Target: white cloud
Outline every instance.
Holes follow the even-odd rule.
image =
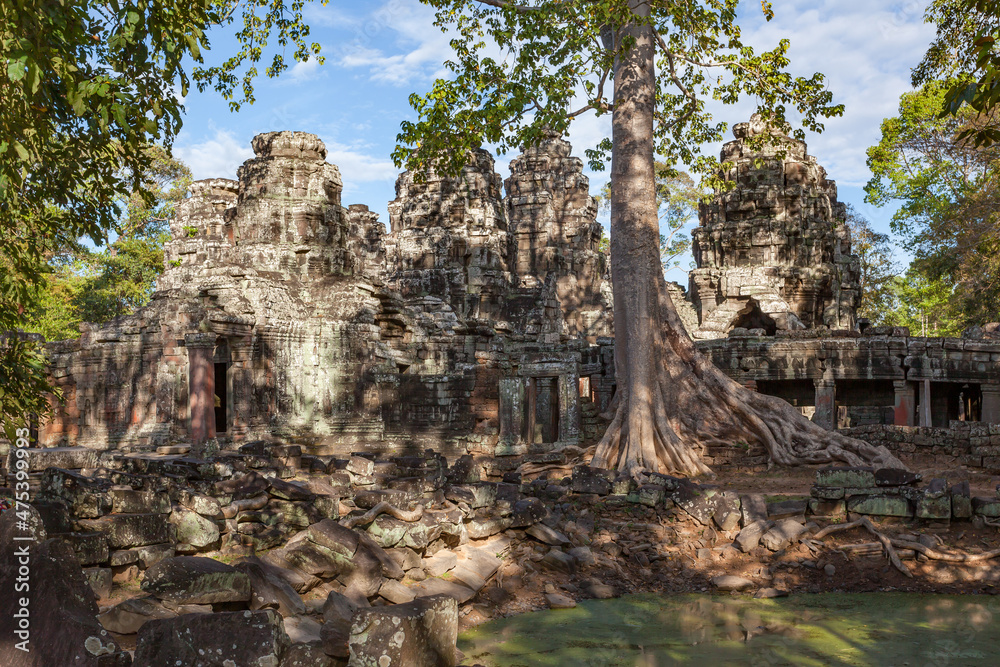
[[[353,39],[346,41],[338,48],[340,65],[346,68],[366,68],[372,81],[400,86],[411,85],[414,81],[442,77],[447,73],[442,64],[452,55],[448,36],[433,25],[433,10],[413,0],[391,0],[353,27]]]
[[[317,78],[321,73],[319,60],[314,56],[303,62],[296,62],[289,71],[288,76],[292,83],[303,83]]]
[[[230,131],[215,129],[214,135],[210,139],[197,143],[185,143],[183,134],[174,150],[175,155],[190,167],[195,179],[218,178],[235,178],[237,168],[246,160],[252,158],[254,154],[249,141],[240,141]]]
[[[387,181],[394,182],[398,172],[391,160],[379,158],[363,152],[359,148],[333,142],[325,142],[327,149],[327,162],[338,166],[344,183],[345,192],[349,193],[355,190],[358,183]]]
[[[871,178],[865,162],[865,149],[879,141],[881,120],[896,113],[899,96],[910,89],[910,68],[917,65],[934,34],[934,27],[923,23],[924,2],[893,3],[873,3],[869,0],[840,0],[836,1],[789,0],[774,3],[775,19],[769,23],[750,15],[744,23],[743,37],[759,51],[774,48],[782,38],[789,37],[791,68],[794,74],[808,76],[817,71],[824,73],[837,102],[846,105],[844,117],[828,119],[823,134],[807,134],[808,149],[839,183],[858,185]],[[753,107],[752,100],[733,107],[712,106],[713,114],[731,124],[746,120]]]

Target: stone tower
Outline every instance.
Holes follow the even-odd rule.
[[[778,331],[811,328],[852,329],[855,323],[855,311],[860,299],[858,258],[852,254],[844,204],[837,201],[836,182],[827,179],[826,172],[806,150],[805,143],[776,132],[771,143],[756,151],[747,144],[750,138],[769,131],[756,115],[751,121],[734,126],[735,140],[724,145],[720,158],[734,165],[724,176],[734,187],[716,194],[710,203],[701,205],[699,226],[692,231],[693,252],[697,267],[690,275],[690,293],[701,322],[693,337],[704,339],[724,337],[732,328],[764,329],[769,336]]]
[[[513,267],[520,288],[531,288],[550,280],[554,282],[556,296],[561,306],[566,334],[591,339],[612,334],[608,285],[604,279],[607,267],[606,255],[599,250],[602,228],[596,219],[597,202],[589,193],[589,180],[583,173],[583,161],[571,155],[571,145],[554,133],[516,158],[510,164],[511,176],[506,180],[507,210],[516,245],[516,260]]]
[[[407,297],[433,295],[448,303],[459,317],[489,319],[497,316],[502,309],[502,300],[509,284],[508,262],[510,251],[507,217],[503,206],[500,177],[494,170],[494,160],[487,151],[479,149],[470,154],[462,173],[456,177],[447,177],[432,171],[420,182],[410,171],[399,175],[396,184],[396,199],[388,204],[391,234],[386,243],[388,263],[393,269],[387,278],[389,286]]]

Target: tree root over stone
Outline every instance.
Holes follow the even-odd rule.
[[[359,516],[347,517],[340,521],[340,525],[353,530],[354,526],[369,524],[382,514],[387,514],[399,520],[407,522],[414,522],[420,520],[423,515],[424,509],[423,505],[417,505],[415,509],[407,511],[399,509],[385,501],[378,503],[364,514]]]
[[[901,560],[896,549],[910,550],[924,556],[929,559],[952,563],[971,564],[978,563],[1000,557],[1000,549],[993,550],[978,554],[960,553],[949,553],[930,548],[920,543],[890,537],[877,530],[868,517],[863,518],[844,524],[831,525],[817,533],[812,539],[819,540],[833,533],[845,531],[858,527],[863,527],[878,539],[892,564],[906,576],[911,578],[914,576]]]

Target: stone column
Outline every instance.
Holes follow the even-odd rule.
[[[925,379],[921,382],[920,389],[920,394],[919,425],[926,427],[932,426],[931,395],[931,384],[930,379]]]
[[[815,392],[815,403],[816,409],[812,421],[829,430],[834,430],[836,425],[836,398],[835,381],[830,379],[814,380]]]
[[[535,441],[536,417],[537,407],[537,381],[533,378],[527,379],[527,395],[526,418],[526,439],[528,444],[533,444]]]
[[[894,425],[901,426],[914,426],[915,398],[915,390],[912,384],[907,381],[903,380],[901,381],[894,381],[895,398],[894,411]]]
[[[982,400],[982,410],[981,421],[987,423],[1000,424],[1000,384],[981,384]]]
[[[186,334],[185,345],[188,351],[189,373],[189,396],[190,436],[193,445],[199,445],[216,436],[214,400],[215,386],[213,357],[216,338],[216,334]]]
[[[522,424],[525,417],[525,386],[521,377],[504,377],[499,380],[499,401],[500,441],[509,444],[521,443]]]

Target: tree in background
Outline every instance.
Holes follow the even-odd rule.
[[[594,456],[593,465],[633,471],[647,469],[693,474],[709,472],[699,454],[705,445],[759,441],[776,463],[789,465],[832,461],[901,466],[888,451],[825,429],[811,422],[785,401],[745,390],[700,354],[686,333],[667,292],[660,255],[655,155],[670,165],[684,164],[705,175],[708,186],[726,187],[719,164],[699,151],[703,143],[720,141],[727,128],[705,111],[708,99],[733,104],[746,94],[759,104],[748,140],[752,147],[781,144],[787,109],[800,115],[804,129],[822,130],[821,118],[841,114],[820,73],[808,78],[788,74],[787,40],[760,54],[742,41],[737,19],[738,0],[714,0],[703,3],[655,3],[650,0],[524,0],[423,0],[437,9],[437,24],[454,31],[454,59],[446,63],[454,76],[437,80],[429,94],[410,96],[418,119],[404,122],[394,159],[419,174],[432,167],[458,174],[470,150],[485,142],[497,145],[500,151],[537,143],[548,131],[564,132],[573,120],[585,113],[611,114],[612,136],[587,153],[593,167],[601,169],[610,152],[611,268],[614,289],[616,393],[611,406],[611,422]],[[769,2],[761,5],[768,20],[772,14]]]
[[[115,225],[116,239],[97,251],[82,245],[67,249],[50,260],[50,272],[27,319],[26,331],[41,333],[48,341],[79,337],[80,322],[103,323],[120,316],[130,314],[148,302],[155,288],[156,280],[164,268],[163,245],[169,238],[169,222],[175,214],[175,205],[185,196],[191,180],[190,169],[157,145],[146,148],[149,153],[151,167],[141,176],[143,188],[153,196],[152,204],[137,190],[118,204],[125,214]]]
[[[680,268],[678,257],[690,251],[691,245],[690,236],[681,230],[697,217],[700,200],[704,197],[704,192],[687,172],[672,169],[662,161],[655,161],[656,179],[656,192],[660,224],[659,241],[660,260],[665,276],[671,270]],[[601,209],[605,212],[610,211],[610,183],[606,183],[597,197]],[[610,249],[610,238],[603,249],[607,253]]]
[[[1000,310],[1000,177],[1000,147],[978,146],[960,138],[964,130],[976,122],[978,114],[967,108],[955,115],[942,114],[950,82],[931,81],[918,90],[901,96],[898,116],[883,121],[881,143],[868,149],[868,164],[874,176],[866,187],[866,200],[878,206],[893,201],[901,203],[891,222],[892,230],[914,249],[914,259],[910,276],[924,284],[943,286],[951,297],[938,305],[946,310],[939,315],[945,320],[957,322],[959,328],[995,320]]]
[[[857,313],[859,317],[867,318],[873,325],[879,326],[889,324],[887,318],[895,307],[896,296],[893,290],[894,282],[899,270],[893,258],[893,245],[889,235],[875,231],[871,226],[870,221],[854,209],[851,204],[847,204],[847,216],[845,222],[851,234],[852,252],[858,256],[860,263],[860,272],[859,285],[861,293],[861,301]]]
[[[959,336],[965,327],[961,319],[953,315],[953,289],[951,285],[940,279],[929,278],[912,265],[903,276],[894,277],[889,285],[892,307],[886,314],[883,323],[887,325],[909,327],[911,335],[930,336]]]

